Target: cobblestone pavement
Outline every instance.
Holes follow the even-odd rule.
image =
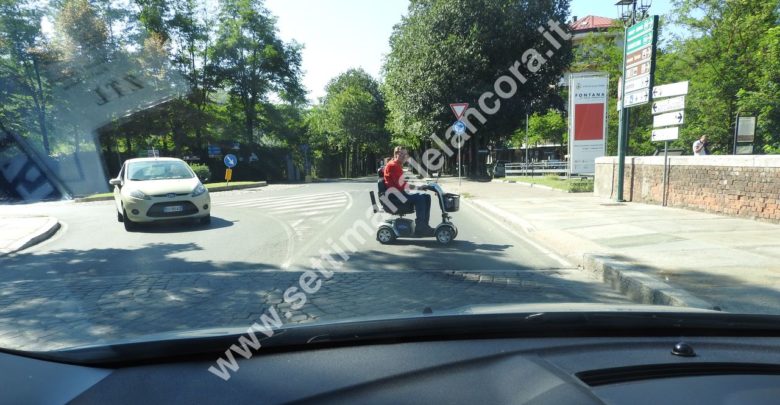
[[[366,272],[337,272],[315,293],[308,295],[309,302],[298,310],[290,310],[290,304],[284,302],[283,293],[289,286],[297,286],[301,272],[268,270],[246,271],[157,274],[92,278],[86,280],[71,278],[0,283],[0,346],[28,350],[50,350],[87,344],[96,344],[168,331],[235,326],[248,327],[273,305],[286,324],[366,316],[404,313],[419,314],[428,306],[434,311],[459,308],[465,303],[488,304],[562,301],[624,303],[624,298],[606,288],[570,281],[567,274],[578,270],[463,272],[446,271]]]

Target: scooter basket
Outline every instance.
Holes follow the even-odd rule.
[[[443,199],[446,212],[457,212],[459,209],[459,204],[460,196],[457,194],[445,193]]]

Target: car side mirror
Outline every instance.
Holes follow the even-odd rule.
[[[109,184],[113,186],[121,186],[121,179],[117,178],[114,178],[109,180]]]

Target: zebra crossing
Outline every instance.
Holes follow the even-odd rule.
[[[305,236],[315,228],[324,225],[335,216],[344,211],[351,202],[351,197],[346,191],[326,193],[270,196],[229,201],[213,201],[214,207],[226,207],[257,210],[261,213],[278,219],[288,224],[294,232],[297,240],[303,240]]]

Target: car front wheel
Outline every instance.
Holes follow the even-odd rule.
[[[126,211],[123,210],[122,219],[123,224],[126,231],[133,231],[137,228],[137,224],[128,218]]]

